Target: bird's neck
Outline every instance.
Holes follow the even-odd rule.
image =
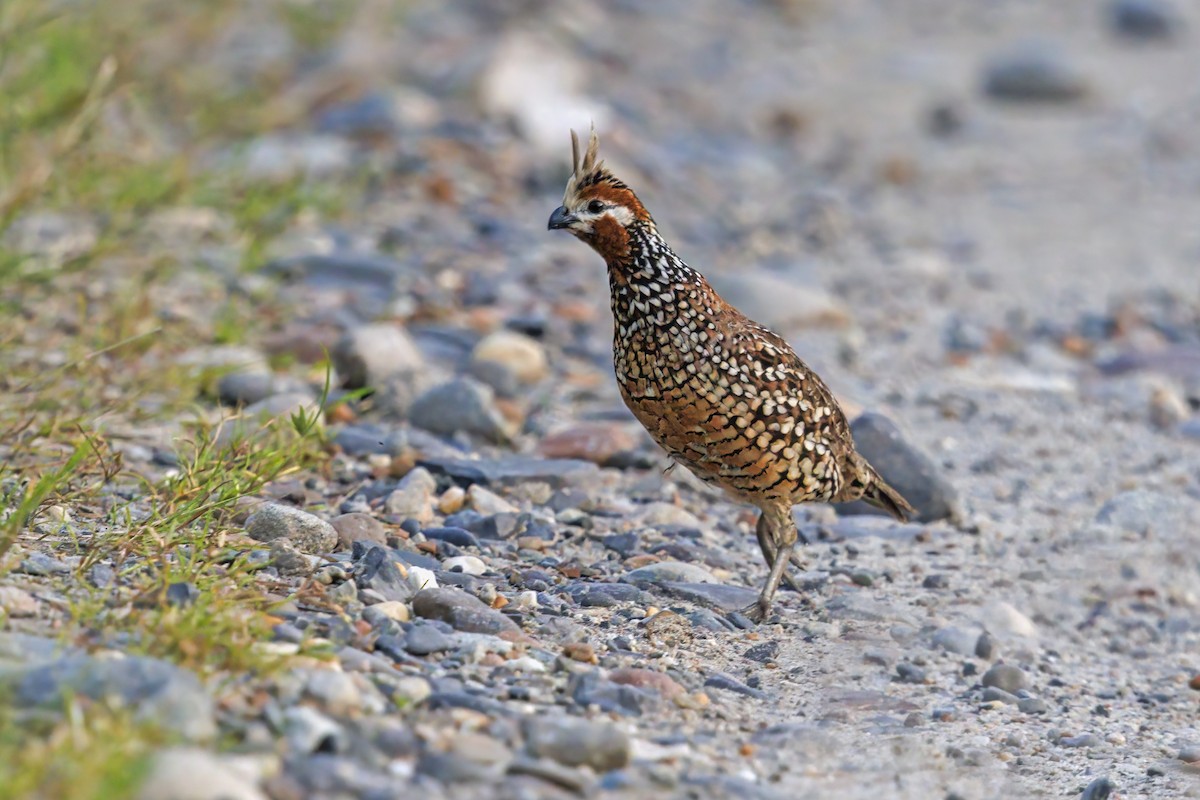
[[[652,318],[660,325],[675,318],[678,313],[678,306],[687,290],[692,287],[707,292],[708,285],[704,278],[680,259],[658,233],[653,224],[640,222],[627,227],[628,247],[616,258],[606,255],[613,313],[619,319]]]
[[[649,287],[652,292],[657,292],[656,286],[665,289],[678,284],[703,282],[703,277],[680,259],[658,233],[653,223],[639,221],[625,228],[628,242],[621,252],[603,254],[608,268],[610,287],[615,297],[619,289],[631,284]],[[638,290],[644,295],[646,290]]]

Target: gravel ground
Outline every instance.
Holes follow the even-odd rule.
[[[267,647],[284,654],[320,641],[333,660],[300,657],[282,674],[206,677],[147,655],[115,660],[121,641],[55,646],[80,558],[72,543],[97,527],[89,508],[64,507],[21,543],[17,570],[0,581],[0,664],[17,706],[40,707],[68,691],[125,702],[181,738],[155,760],[143,797],[260,798],[515,797],[1200,798],[1200,93],[1200,19],[1185,2],[780,2],[768,3],[521,3],[504,13],[463,2],[411,4],[400,27],[381,24],[370,4],[314,75],[359,81],[371,90],[319,110],[300,129],[210,156],[264,174],[341,175],[365,164],[390,165],[351,220],[336,227],[302,219],[270,243],[262,269],[227,280],[230,293],[270,290],[290,314],[240,350],[198,343],[193,363],[236,365],[217,387],[222,407],[278,416],[319,397],[305,363],[329,345],[339,390],[372,386],[331,421],[329,466],[276,483],[244,506],[226,545],[259,561],[262,586],[283,597]],[[782,591],[775,618],[756,627],[739,614],[764,579],[749,512],[672,469],[620,404],[609,361],[610,321],[603,265],[579,243],[544,231],[567,171],[567,130],[595,120],[608,161],[639,193],[676,249],[746,312],[780,330],[841,396],[869,458],[919,506],[921,522],[902,525],[849,508],[801,507],[805,594]],[[123,433],[126,466],[156,481],[174,470],[169,455],[183,419]],[[10,234],[38,253],[71,246],[87,225],[42,214],[17,220]],[[183,208],[146,225],[205,229],[201,212]],[[162,602],[189,603],[186,584]],[[184,308],[188,285],[164,303]],[[73,541],[51,534],[72,519]]]

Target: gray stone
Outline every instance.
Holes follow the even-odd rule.
[[[40,605],[37,599],[26,590],[13,586],[0,586],[0,610],[12,618],[37,616]]]
[[[1048,713],[1049,707],[1045,700],[1035,697],[1026,697],[1028,698],[1019,699],[1017,703],[1018,709],[1023,713],[1032,715]]]
[[[726,300],[747,315],[770,328],[780,331],[792,330],[799,327],[818,326],[829,327],[846,325],[852,316],[844,303],[825,288],[803,277],[777,275],[769,272],[740,270],[729,274],[718,273],[709,276],[711,283]]]
[[[269,552],[270,562],[282,576],[304,576],[312,573],[315,567],[309,557],[300,552],[290,540],[285,538],[278,538],[271,542]]]
[[[1167,493],[1144,489],[1136,489],[1117,494],[1102,506],[1095,519],[1098,523],[1111,526],[1121,531],[1140,535],[1153,531],[1163,532],[1193,529],[1200,525],[1200,502],[1181,493]]]
[[[1084,790],[1080,796],[1079,800],[1106,800],[1116,791],[1116,787],[1111,780],[1106,777],[1099,777],[1088,783]]]
[[[241,155],[240,168],[247,179],[280,180],[301,176],[312,178],[328,177],[348,171],[354,161],[350,143],[342,137],[319,134],[265,134],[252,140]]]
[[[1045,42],[1034,41],[1021,43],[992,58],[984,67],[983,88],[986,94],[995,99],[1012,102],[1064,103],[1078,100],[1089,92],[1088,82],[1058,47]]]
[[[572,768],[547,758],[533,758],[526,756],[518,756],[508,765],[507,775],[527,775],[549,783],[554,784],[579,795],[586,795],[591,783],[590,777],[581,770]]]
[[[491,388],[469,378],[458,378],[429,389],[416,398],[408,412],[409,421],[414,425],[439,435],[450,435],[461,432],[476,436],[493,443],[506,443],[516,432],[515,426],[504,418],[495,404],[495,394]]]
[[[65,574],[70,572],[70,567],[60,560],[43,553],[35,552],[20,561],[16,571],[25,574],[39,576],[48,576],[58,574]]]
[[[406,602],[413,597],[414,589],[397,566],[389,549],[384,547],[370,546],[356,563],[356,576],[354,582],[360,591],[371,590],[384,600]]]
[[[1091,733],[1086,733],[1069,737],[1063,737],[1058,740],[1058,744],[1065,747],[1076,748],[1090,748],[1100,746],[1102,743],[1099,737]]]
[[[758,591],[743,587],[713,583],[698,583],[670,582],[655,585],[671,596],[726,611],[738,611],[746,608],[758,599]]]
[[[979,635],[974,648],[974,655],[979,658],[986,660],[990,660],[995,657],[998,650],[998,645],[996,639],[989,633],[985,631]]]
[[[982,677],[981,682],[984,687],[995,687],[1007,692],[1014,694],[1029,687],[1028,679],[1025,673],[1018,667],[1007,664],[997,664],[986,671]]]
[[[899,679],[905,683],[922,684],[926,682],[926,674],[924,669],[908,662],[901,662],[896,667],[896,672]]]
[[[300,705],[285,709],[283,713],[284,735],[290,751],[297,754],[330,753],[340,753],[346,750],[346,734],[340,725],[321,712],[310,706]]]
[[[96,701],[104,701],[132,709],[136,719],[172,730],[188,741],[211,740],[217,733],[213,701],[193,673],[164,661],[147,657],[99,658],[83,655],[70,655],[59,659],[0,674],[0,688],[19,708],[35,707],[60,712],[68,696],[83,696]]]
[[[959,494],[953,485],[943,477],[938,467],[930,458],[904,439],[896,426],[885,416],[875,413],[864,413],[851,423],[851,432],[858,450],[889,484],[904,496],[916,510],[920,521],[928,522],[943,519],[956,519],[961,515]],[[882,514],[886,513],[861,501],[839,507],[840,512],[847,514]]]
[[[962,655],[975,655],[977,641],[979,636],[977,631],[964,629],[958,627],[950,626],[938,630],[934,635],[932,641],[933,646],[946,652]]]
[[[420,590],[413,599],[412,606],[415,615],[428,619],[440,620],[461,631],[495,634],[520,632],[519,627],[505,615],[491,608],[475,597],[459,589],[444,587]]]
[[[987,686],[982,693],[982,702],[993,702],[998,701],[1007,705],[1018,705],[1020,699],[1016,695],[994,686]]]
[[[508,747],[494,738],[478,732],[463,732],[454,736],[445,752],[430,749],[422,753],[416,768],[419,774],[426,775],[448,784],[486,782],[494,781],[503,775],[513,756]]]
[[[243,406],[259,402],[276,393],[275,379],[272,373],[255,371],[240,371],[224,374],[217,382],[217,395],[220,402],[230,406]]]
[[[406,633],[404,637],[404,647],[408,652],[419,656],[423,656],[452,649],[453,645],[451,639],[434,626],[427,624],[414,624]]]
[[[387,529],[381,522],[371,515],[363,512],[351,512],[334,518],[329,522],[338,535],[338,549],[345,550],[352,550],[355,542],[361,541],[367,544],[386,545]]]
[[[1109,26],[1114,33],[1130,39],[1143,40],[1157,40],[1170,38],[1180,32],[1184,24],[1176,7],[1166,0],[1115,0],[1108,5],[1107,13]]]
[[[385,500],[384,509],[388,514],[416,520],[422,526],[430,524],[434,518],[433,501],[437,484],[428,471],[420,467],[416,467],[403,478]]]
[[[717,579],[710,572],[699,565],[675,561],[664,561],[647,565],[628,572],[623,578],[625,582],[635,585],[670,583],[718,583]]]
[[[247,521],[246,528],[249,536],[259,541],[269,542],[285,537],[301,551],[307,553],[328,553],[337,545],[337,533],[330,523],[302,510],[277,504],[267,504],[260,507]]]
[[[480,484],[494,488],[509,487],[536,482],[546,483],[556,490],[568,485],[587,485],[595,482],[600,473],[596,465],[588,461],[569,459],[545,459],[522,456],[510,456],[491,459],[470,460],[466,459],[427,458],[417,462],[435,475],[444,475],[463,487]]]
[[[376,323],[362,326],[346,333],[335,346],[331,355],[342,386],[346,388],[383,387],[391,378],[421,374],[425,369],[424,360],[414,341],[402,327],[387,323]]]
[[[522,726],[528,752],[535,757],[545,757],[570,767],[588,766],[600,773],[625,767],[631,759],[631,744],[627,735],[619,728],[607,722],[596,722],[568,717],[533,716],[525,719]]]
[[[312,669],[304,671],[304,692],[306,696],[318,702],[324,711],[335,716],[348,716],[360,711],[364,703],[363,693],[353,675],[334,669]]]
[[[754,699],[762,700],[767,698],[766,692],[751,687],[727,674],[721,673],[715,673],[706,679],[704,686],[730,691]]]
[[[253,759],[219,755],[203,749],[188,747],[172,747],[155,753],[148,772],[142,781],[136,796],[137,800],[266,800],[266,796],[258,788],[260,768]]]

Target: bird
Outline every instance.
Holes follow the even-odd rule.
[[[792,513],[793,505],[812,502],[846,502],[862,499],[903,521],[916,513],[908,501],[883,478],[856,449],[846,416],[828,387],[783,338],[726,302],[700,273],[675,253],[634,191],[599,159],[599,140],[594,128],[581,158],[579,137],[571,130],[572,168],[561,205],[549,216],[548,230],[566,230],[598,253],[606,263],[613,320],[613,363],[619,391],[627,407],[671,458],[704,481],[759,509],[755,535],[769,572],[756,601],[743,611],[755,623],[768,619],[781,580],[800,592],[788,564],[802,564],[795,549],[799,535]]]

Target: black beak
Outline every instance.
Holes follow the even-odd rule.
[[[560,229],[569,227],[578,220],[577,218],[567,210],[565,206],[560,206],[551,214],[548,224],[548,230]]]

